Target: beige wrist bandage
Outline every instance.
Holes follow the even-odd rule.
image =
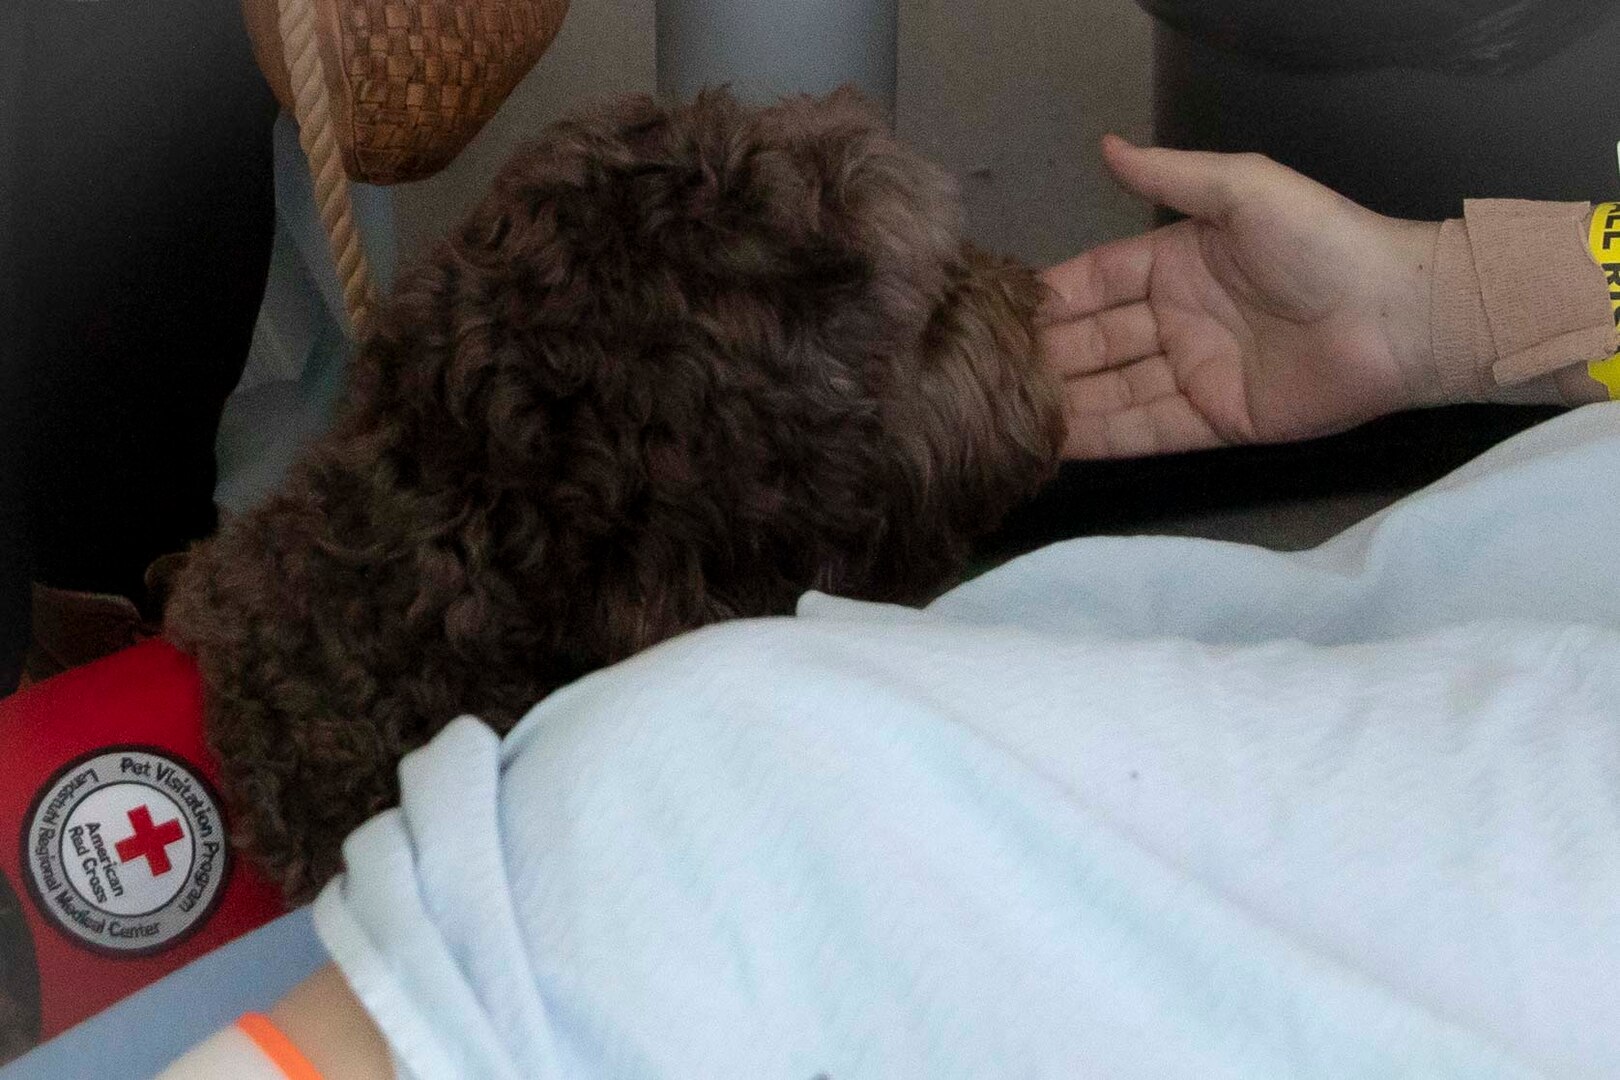
[[[1463,218],[1443,222],[1437,243],[1432,285],[1431,344],[1443,401],[1509,399],[1513,386],[1611,356],[1619,346],[1605,275],[1591,255],[1587,237],[1593,209],[1589,204],[1469,199]]]

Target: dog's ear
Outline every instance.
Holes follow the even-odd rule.
[[[926,490],[926,503],[937,506],[951,525],[973,536],[992,528],[1015,503],[1033,494],[1055,469],[1063,434],[1059,388],[1039,356],[1034,320],[1046,290],[1032,270],[1012,260],[994,257],[966,243],[950,272],[950,283],[929,321],[921,342],[916,382],[902,403],[911,415],[897,422],[913,484]]]
[[[891,126],[891,118],[882,107],[854,83],[845,83],[832,91],[824,98],[821,107],[830,118],[853,117],[887,128]]]

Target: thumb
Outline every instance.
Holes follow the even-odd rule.
[[[1235,201],[1234,176],[1240,160],[1236,155],[1137,147],[1119,136],[1110,134],[1102,140],[1103,159],[1120,186],[1144,199],[1194,217],[1217,218],[1227,212]]]

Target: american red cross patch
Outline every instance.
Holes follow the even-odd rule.
[[[204,779],[178,760],[150,747],[108,747],[68,763],[41,788],[25,820],[23,859],[25,881],[39,910],[63,933],[92,949],[123,955],[143,955],[163,949],[195,929],[219,899],[230,855],[217,797]]]

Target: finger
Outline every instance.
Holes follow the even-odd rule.
[[[1066,381],[1063,401],[1066,429],[1064,456],[1071,459],[1127,458],[1205,449],[1228,444],[1180,391],[1167,361],[1161,355],[1124,367]]]
[[[1066,262],[1043,271],[1041,276],[1050,293],[1038,316],[1042,324],[1088,316],[1111,307],[1145,300],[1148,294],[1154,255],[1155,239],[1152,233],[1105,244]]]
[[[1164,398],[1183,396],[1167,357],[1157,354],[1120,367],[1080,375],[1065,379],[1063,389],[1067,408],[1077,413],[1100,415],[1121,413],[1151,404]]]
[[[1149,201],[1194,217],[1212,219],[1222,217],[1235,202],[1235,185],[1247,159],[1239,155],[1138,147],[1115,135],[1106,135],[1102,143],[1103,158],[1113,176],[1125,189]]]
[[[1139,302],[1107,309],[1093,316],[1056,323],[1040,330],[1041,348],[1050,368],[1066,378],[1120,366],[1161,352],[1157,319],[1148,303]]]

